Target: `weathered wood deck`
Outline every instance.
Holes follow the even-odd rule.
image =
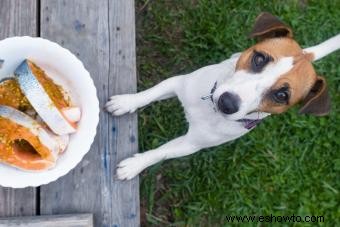
[[[0,39],[12,36],[38,36],[52,40],[69,49],[81,59],[94,80],[98,93],[100,103],[102,107],[110,95],[136,91],[134,0],[128,0],[0,0]],[[139,226],[139,183],[137,178],[131,181],[125,182],[115,181],[114,177],[116,165],[119,161],[137,152],[137,119],[135,114],[117,118],[113,118],[102,111],[95,141],[90,151],[79,165],[67,175],[57,181],[39,188],[13,189],[0,187],[0,217],[44,215],[79,213],[93,213],[95,226]]]

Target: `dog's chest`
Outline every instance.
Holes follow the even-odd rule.
[[[246,129],[242,123],[234,121],[227,121],[219,116],[215,112],[211,112],[209,115],[201,114],[196,114],[192,115],[191,113],[186,112],[186,116],[189,123],[189,129],[194,136],[198,140],[202,143],[210,146],[214,146],[233,140],[242,136],[252,130],[250,129]]]

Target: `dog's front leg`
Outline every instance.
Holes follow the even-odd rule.
[[[126,159],[119,163],[117,171],[117,178],[121,180],[127,180],[131,179],[137,175],[146,168],[158,162],[163,160],[185,156],[197,152],[202,148],[192,142],[186,134],[173,140],[159,147],[159,148],[142,153],[135,154],[133,157]]]
[[[175,96],[182,85],[183,76],[175,76],[163,81],[155,86],[151,88],[141,92],[134,94],[127,94],[112,96],[106,104],[106,110],[116,116],[122,115],[126,113],[131,113],[141,107],[147,105],[152,102],[165,99],[170,98]]]

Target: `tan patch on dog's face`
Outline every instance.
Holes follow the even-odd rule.
[[[292,106],[298,103],[305,98],[311,88],[314,84],[316,80],[316,74],[313,67],[309,61],[305,59],[301,59],[297,62],[296,62],[292,70],[285,74],[281,76],[273,86],[264,94],[259,110],[263,112],[274,113],[281,113],[286,111]],[[281,91],[285,91],[285,89],[288,94],[288,101],[283,103],[279,102],[275,99],[275,93]]]
[[[265,40],[253,46],[242,53],[236,65],[236,71],[243,70],[253,73],[260,73],[266,66],[272,62],[277,62],[280,58],[287,57],[294,57],[294,66],[290,71],[280,76],[276,82],[266,91],[265,91],[260,105],[257,111],[272,113],[280,113],[284,112],[292,106],[298,103],[307,95],[317,78],[316,74],[310,60],[310,56],[303,54],[303,51],[297,43],[292,38],[276,38]],[[259,53],[260,53],[266,56],[268,63],[260,68],[254,62],[254,56]],[[283,101],[278,97],[282,97],[283,94],[288,95],[288,99]]]
[[[298,44],[294,40],[290,38],[275,38],[271,39],[267,39],[263,41],[256,44],[243,52],[240,57],[237,63],[236,67],[236,71],[241,70],[252,71],[252,67],[251,65],[252,59],[254,52],[259,52],[267,55],[271,57],[274,62],[283,57],[292,57],[302,55],[302,50]]]

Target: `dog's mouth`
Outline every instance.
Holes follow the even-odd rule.
[[[244,119],[240,119],[236,121],[239,122],[243,124],[244,128],[248,129],[248,130],[252,129],[258,125],[262,120],[263,119],[254,119],[242,118]]]
[[[242,123],[244,127],[245,128],[249,130],[254,128],[260,123],[261,123],[264,118],[264,117],[268,115],[267,113],[264,113],[256,111],[251,111],[253,112],[249,112],[245,117],[235,121]]]

